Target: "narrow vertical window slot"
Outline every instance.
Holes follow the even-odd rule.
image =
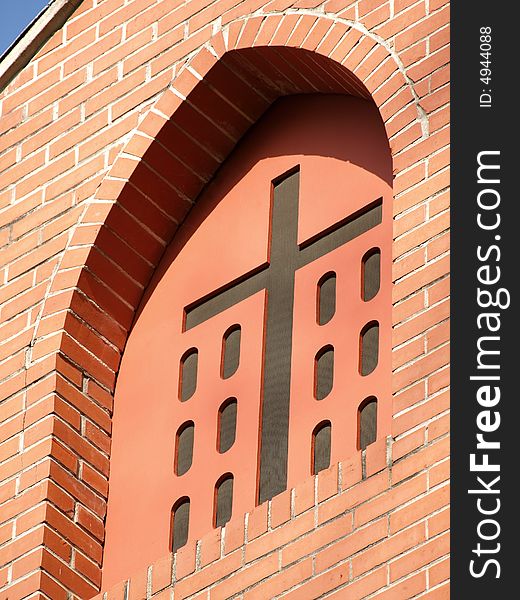
[[[222,346],[222,353],[221,376],[224,380],[230,377],[237,371],[239,365],[240,359],[241,329],[240,325],[234,325],[227,330],[223,337]]]
[[[315,374],[314,395],[317,400],[322,400],[329,394],[333,387],[334,369],[334,350],[332,346],[328,345],[321,349],[317,354],[315,360]]]
[[[317,290],[317,322],[319,325],[323,325],[329,322],[335,314],[336,306],[336,274],[333,272],[329,272],[322,276],[318,283]]]
[[[360,372],[363,376],[368,375],[374,371],[378,363],[379,343],[379,324],[375,321],[374,321],[367,324],[362,330],[360,336]]]
[[[331,448],[331,425],[330,421],[324,421],[317,426],[313,432],[312,449],[312,473],[316,474],[322,470],[326,469],[330,466]]]
[[[373,396],[364,400],[358,410],[358,445],[359,449],[364,450],[369,445],[376,441],[377,431],[377,399]]]
[[[178,430],[176,437],[175,462],[175,471],[176,475],[181,476],[189,470],[192,464],[193,456],[194,432],[194,424],[191,420],[182,425]]]
[[[215,512],[214,519],[215,527],[220,527],[225,525],[230,519],[232,515],[233,495],[233,487],[234,479],[232,474],[226,474],[218,482],[215,489]]]
[[[217,448],[219,453],[224,453],[232,447],[235,441],[236,434],[237,402],[236,398],[228,398],[221,406],[219,410],[217,434]]]
[[[183,355],[181,360],[180,369],[179,399],[184,402],[190,399],[195,392],[197,384],[198,358],[198,351],[196,348],[192,348]]]
[[[362,297],[363,301],[368,301],[375,297],[380,289],[380,274],[381,252],[379,248],[372,248],[362,257],[362,279],[361,283]]]
[[[172,529],[171,542],[172,552],[174,552],[186,544],[188,538],[189,528],[190,502],[189,498],[185,497],[177,501],[172,511],[172,520],[171,531]]]

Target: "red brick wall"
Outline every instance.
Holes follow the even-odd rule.
[[[221,598],[242,597],[246,600],[273,598],[309,600],[331,592],[331,598],[364,598],[373,594],[379,598],[405,599],[421,595],[426,598],[446,598],[447,594],[449,535],[449,510],[448,463],[443,461],[431,466],[423,466],[431,461],[421,452],[408,452],[389,439],[368,448],[366,455],[360,453],[283,493],[244,516],[233,518],[224,529],[212,531],[195,545],[186,546],[174,555],[170,555],[108,591],[106,597],[112,600],[140,600],[148,597],[170,599],[173,588],[175,600],[187,598]],[[430,446],[430,451],[442,457],[447,453],[447,440],[439,436]],[[380,460],[386,453],[387,461]]]
[[[245,1],[86,0],[0,95],[0,490],[0,598],[91,598],[99,589],[109,468],[112,395],[120,357],[135,310],[156,264],[197,194],[246,129],[277,96],[304,91],[348,92],[373,97],[385,122],[394,160],[394,276],[393,425],[391,451],[377,445],[367,455],[366,480],[360,481],[359,456],[342,464],[339,488],[334,470],[319,476],[317,498],[313,498],[314,479],[303,483],[293,494],[290,520],[278,526],[276,514],[288,514],[289,492],[274,500],[269,508],[270,530],[264,534],[266,504],[247,517],[247,548],[240,550],[241,521],[228,524],[222,549],[213,534],[199,543],[195,575],[188,575],[196,548],[183,550],[175,559],[176,591],[212,584],[211,598],[229,584],[239,593],[263,577],[273,577],[255,587],[262,598],[261,585],[294,586],[303,599],[349,584],[350,597],[445,598],[448,455],[448,307],[449,9],[444,1],[358,0]],[[168,560],[151,568],[149,595],[170,584]],[[182,161],[197,174],[182,190],[172,173]],[[309,550],[294,567],[284,567],[292,542]],[[386,523],[373,549],[362,550],[362,537]],[[249,567],[253,547],[265,544],[274,550]],[[341,563],[323,566],[329,543]],[[142,574],[131,579],[130,594],[146,585]],[[199,109],[207,114],[210,123],[201,130]],[[217,102],[207,102],[213,92],[208,84],[217,89]],[[162,174],[150,187],[150,171]],[[218,577],[240,570],[223,584]],[[225,547],[230,539],[238,546],[234,553]]]

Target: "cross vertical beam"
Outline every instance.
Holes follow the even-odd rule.
[[[260,503],[276,495],[285,489],[287,480],[287,468],[292,339],[295,270],[297,266],[298,252],[297,238],[299,182],[299,171],[288,176],[274,186],[272,206],[269,268],[267,272],[267,309],[266,314],[262,415],[261,426],[260,468],[258,498]]]

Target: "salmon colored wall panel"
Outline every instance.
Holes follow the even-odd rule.
[[[295,485],[310,475],[312,430],[320,420],[329,419],[332,424],[332,463],[357,451],[357,407],[369,394],[379,397],[379,436],[390,433],[390,297],[391,190],[388,184],[390,162],[384,127],[369,102],[342,96],[301,96],[277,102],[241,143],[206,190],[169,249],[151,285],[127,343],[116,387],[109,499],[103,574],[104,585],[109,586],[170,551],[170,515],[173,506],[184,496],[190,500],[188,541],[193,542],[214,528],[215,485],[227,473],[233,475],[233,515],[244,514],[258,503],[260,444],[284,444],[278,437],[262,440],[262,411],[266,411],[265,399],[266,337],[269,311],[275,311],[275,291],[270,285],[283,285],[281,279],[193,326],[184,322],[186,310],[218,289],[236,287],[276,268],[272,254],[275,212],[284,208],[273,209],[273,186],[283,174],[299,168],[298,219],[294,221],[294,247],[277,257],[289,271],[280,277],[295,277],[293,320],[281,325],[293,330],[288,456],[289,475],[283,487]],[[312,246],[296,247],[296,231],[326,240],[346,219],[383,198],[383,222],[315,260],[310,259],[292,274],[288,255],[299,257]],[[330,397],[319,402],[313,397],[314,355],[327,342],[335,347],[335,379]],[[360,330],[374,318],[380,322],[380,361],[373,374],[363,378],[358,372]],[[337,307],[335,315],[325,327],[316,325],[316,293],[318,278],[331,269],[337,273]],[[380,293],[368,303],[361,300],[361,268],[363,255],[374,246],[382,249],[382,277]],[[225,454],[217,451],[218,411],[224,400],[237,398],[236,442]],[[186,422],[195,423],[192,466],[181,477],[174,474],[175,432]],[[230,378],[222,378],[223,337],[235,325],[241,326],[239,366]],[[198,350],[196,387],[184,402],[179,399],[181,359],[192,347]],[[371,153],[352,138],[351,124],[365,122],[368,145],[380,140]]]

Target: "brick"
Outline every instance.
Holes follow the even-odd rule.
[[[81,161],[96,152],[101,150],[110,144],[120,139],[137,126],[138,118],[137,114],[131,114],[125,118],[105,128],[89,140],[82,143],[79,148],[79,160]]]
[[[88,119],[76,128],[68,131],[60,138],[50,145],[50,158],[53,158],[81,142],[108,125],[108,110],[105,110]]]
[[[426,476],[423,474],[417,476],[412,479],[393,487],[385,494],[379,497],[369,501],[355,510],[355,522],[358,527],[394,509],[426,491]]]
[[[267,531],[267,518],[268,502],[264,502],[264,503],[256,507],[249,513],[247,533],[248,543]]]
[[[422,128],[419,123],[414,123],[409,126],[392,135],[391,133],[392,129],[391,127],[387,127],[387,133],[390,139],[390,146],[394,155],[396,155],[405,149],[411,146],[415,146],[415,144],[422,136]],[[386,117],[384,113],[382,117]]]
[[[28,596],[40,589],[40,572],[34,572],[26,578],[20,581],[7,586],[6,591],[14,598],[23,598]],[[56,600],[66,600],[67,596],[65,591],[65,595],[60,595],[56,596]]]
[[[349,29],[347,33],[338,45],[334,49],[330,55],[330,58],[339,62],[341,62],[361,38],[361,33],[353,29]]]
[[[152,59],[174,46],[183,40],[184,34],[184,27],[182,24],[170,31],[166,33],[157,40],[152,43],[140,43],[143,47],[130,56],[123,61],[123,71],[125,75],[144,64],[148,63]],[[151,27],[149,31],[151,32]]]
[[[425,5],[422,3],[417,3],[408,9],[396,14],[394,18],[376,28],[376,33],[386,39],[388,39],[398,34],[402,31],[406,29],[412,24],[422,19],[425,15]]]
[[[246,546],[245,557],[247,563],[272,552],[304,534],[312,530],[314,526],[314,519],[312,514],[308,513],[292,520],[284,526],[261,537],[253,541],[249,541]]]
[[[360,450],[348,459],[343,461],[340,463],[341,477],[341,490],[345,490],[362,481],[363,477],[362,466],[362,454]]]
[[[172,563],[173,555],[169,554],[167,556],[154,563],[152,567],[152,594],[155,594],[159,591],[171,585],[172,581],[172,574],[173,568]]]
[[[408,363],[425,353],[425,339],[422,337],[410,342],[405,343],[405,345],[394,349],[392,353],[392,368],[395,369],[400,367]]]
[[[298,563],[267,579],[262,583],[254,587],[249,591],[244,594],[244,600],[264,600],[268,597],[272,597],[278,595],[294,586],[309,578],[312,574],[312,559],[309,558]]]
[[[295,515],[299,515],[315,505],[315,477],[305,479],[305,481],[297,485],[294,490],[294,507]]]
[[[426,395],[426,385],[424,381],[421,381],[408,388],[405,390],[394,395],[394,413],[397,413],[425,399]]]
[[[428,384],[429,392],[433,394],[449,386],[450,382],[450,371],[449,366],[445,368],[440,370],[436,373],[432,375],[428,378]]]
[[[383,470],[387,465],[387,460],[386,456],[387,450],[387,440],[383,438],[374,442],[367,447],[365,451],[365,461],[366,477],[370,477],[375,474]]]
[[[71,73],[89,63],[93,61],[100,54],[106,52],[115,46],[121,41],[122,33],[120,29],[110,31],[112,32],[97,40],[95,44],[86,48],[65,62],[63,66],[63,72],[65,76]]]
[[[329,522],[294,542],[291,543],[282,549],[282,568],[300,559],[308,554],[313,554],[319,549],[333,542],[342,537],[351,533],[353,525],[352,513],[348,513],[338,518]]]
[[[450,588],[449,584],[445,584],[429,592],[422,596],[423,600],[449,600],[451,596],[450,595]]]
[[[449,537],[447,533],[420,546],[402,558],[397,560],[390,565],[390,578],[392,582],[397,580],[413,571],[418,569],[448,553],[449,551]]]
[[[60,69],[56,68],[42,76],[36,78],[36,80],[25,86],[6,98],[4,100],[2,104],[2,115],[5,115],[21,105],[31,98],[33,98],[43,91],[48,89],[52,85],[58,82],[61,78]]]
[[[244,516],[237,518],[233,518],[226,524],[224,532],[224,553],[229,554],[244,544],[245,530]]]
[[[426,170],[426,161],[419,161],[418,163],[403,171],[395,174],[393,185],[394,195],[397,196],[425,178]],[[395,229],[397,222],[393,224]]]
[[[419,160],[423,159],[449,144],[449,132],[447,129],[443,129],[431,134],[428,138],[417,143],[412,147],[401,152],[394,159],[394,169],[398,171],[411,166]]]
[[[210,39],[212,29],[209,25],[194,34],[189,36],[186,40],[180,42],[151,61],[152,77],[171,67]],[[161,23],[159,23],[159,32],[161,35]],[[196,3],[189,3],[188,8]],[[174,25],[178,25],[177,21]]]
[[[72,206],[72,197],[64,197],[57,199],[53,202],[40,205],[39,198],[39,194],[36,194],[29,198],[38,209],[27,214],[12,224],[11,230],[13,239],[16,239],[24,235],[67,210]],[[35,200],[39,202],[36,204]]]
[[[353,577],[357,577],[362,574],[386,562],[418,545],[426,541],[426,531],[425,524],[421,523],[402,532],[377,543],[352,559],[352,569]]]
[[[450,428],[450,418],[449,413],[441,416],[434,419],[428,426],[428,441],[434,441],[436,438],[441,437],[445,434],[449,432]]]
[[[3,154],[0,158],[0,172],[8,169],[13,166],[16,162],[16,149],[14,148],[9,151]]]
[[[428,293],[429,305],[433,305],[440,301],[449,296],[450,288],[450,281],[449,277],[445,277],[444,279],[434,284],[428,289]]]
[[[377,596],[377,600],[401,600],[404,598],[411,598],[416,596],[426,590],[426,576],[425,572],[420,572],[391,587],[386,590],[379,592]]]
[[[124,4],[124,0],[106,0],[98,5],[95,10],[81,11],[79,8],[74,14],[74,18],[69,21],[66,26],[66,39],[69,40],[99,21],[102,18],[116,10]]]
[[[396,36],[395,41],[396,50],[399,52],[404,48],[413,43],[417,40],[425,37],[432,32],[437,30],[441,27],[449,22],[449,8],[445,6],[445,8],[430,15],[425,19],[407,29],[402,33]]]
[[[318,506],[318,522],[322,523],[343,513],[361,504],[367,500],[380,494],[388,488],[388,473],[384,472],[375,475],[349,488],[340,495],[329,500],[323,503]]]
[[[425,440],[425,429],[420,429],[406,434],[395,441],[392,446],[392,458],[394,462],[412,452],[424,444]]]
[[[148,567],[132,575],[131,579],[129,580],[128,593],[128,600],[145,600],[147,595],[148,569]]]
[[[221,552],[221,535],[222,531],[221,528],[216,528],[203,537],[200,542],[200,554],[201,566],[203,567],[220,558]]]
[[[107,454],[109,454],[111,441],[109,436],[101,429],[96,425],[87,420],[86,419],[85,426],[85,435],[89,441],[96,445],[100,449]]]
[[[190,543],[180,548],[175,555],[175,576],[177,581],[189,575],[195,571],[196,563],[196,552],[197,548],[196,544]]]
[[[3,114],[0,123],[0,133],[3,137],[6,133],[14,128],[19,128],[21,123],[23,119],[23,108],[19,108],[7,114]],[[8,146],[0,146],[2,150]]]
[[[150,99],[167,88],[171,81],[171,73],[165,73],[155,77],[151,82],[138,88],[132,90],[130,94],[116,102],[112,107],[112,115],[113,119],[117,119],[145,101]],[[136,73],[141,73],[140,68]]]
[[[422,268],[408,277],[396,284],[393,289],[394,302],[405,298],[412,293],[432,283],[449,273],[449,257],[444,257],[435,261],[428,263]]]
[[[431,350],[448,341],[450,333],[450,324],[448,320],[446,320],[429,331],[426,337],[427,351]]]
[[[425,180],[424,182],[401,195],[396,200],[396,205],[394,209],[397,214],[414,206],[434,195],[437,194],[449,186],[449,178],[447,172],[440,172]]]
[[[417,473],[441,460],[449,455],[449,440],[446,438],[425,447],[419,452],[396,462],[392,468],[392,481],[397,482]]]
[[[108,105],[115,100],[135,88],[140,84],[144,83],[145,79],[145,69],[141,68],[134,73],[120,81],[116,81],[116,69],[105,75],[105,79],[114,81],[113,85],[106,85],[100,88],[99,93],[95,94],[92,93],[84,99],[86,99],[85,105],[86,117]]]
[[[86,68],[83,68],[63,79],[58,83],[52,86],[46,91],[41,94],[35,99],[28,104],[28,111],[30,115],[37,113],[45,108],[52,107],[55,102],[71,93],[84,84],[87,80],[87,73]]]
[[[74,569],[81,575],[87,578],[97,590],[101,587],[101,570],[100,566],[76,549],[74,555]]]
[[[77,510],[76,521],[85,529],[90,533],[94,535],[98,540],[103,541],[104,539],[104,523],[94,514],[80,504],[78,504]]]
[[[399,435],[415,427],[421,423],[425,423],[430,419],[441,413],[449,408],[449,398],[448,393],[444,392],[439,395],[433,397],[397,417],[394,417],[393,432],[394,435]],[[432,393],[430,388],[430,393]]]
[[[450,39],[450,27],[449,25],[436,31],[430,35],[430,39],[429,43],[431,51],[434,51],[438,49],[443,47],[449,43]]]
[[[445,106],[438,110],[430,116],[430,128],[432,133],[442,129],[449,124],[450,120],[450,106]]]
[[[386,537],[388,533],[388,528],[387,519],[383,518],[378,520],[371,524],[356,530],[342,540],[332,544],[327,548],[319,552],[316,556],[316,573],[324,571],[337,563],[351,557],[365,548]]]
[[[337,494],[339,485],[338,474],[338,469],[339,465],[335,464],[328,468],[319,472],[317,477],[318,503],[319,503]]]
[[[423,333],[429,330],[447,319],[449,315],[449,300],[444,300],[435,306],[414,316],[404,323],[395,328],[392,337],[392,341],[394,345],[398,345]]]
[[[43,165],[45,160],[44,152],[40,151],[34,155],[20,161],[6,169],[2,177],[3,182],[3,186],[7,186],[21,179]]]
[[[285,491],[275,496],[270,503],[270,527],[273,529],[286,522],[291,518],[291,490],[285,490]]]
[[[51,575],[56,579],[63,581],[71,591],[81,597],[88,597],[97,592],[96,588],[85,580],[65,563],[57,558],[49,552],[44,551],[42,559],[42,567]]]
[[[356,598],[363,598],[382,588],[385,585],[387,576],[384,567],[364,576],[348,585],[347,587],[328,597],[338,600],[344,596],[345,592],[349,594],[349,597]]]
[[[414,64],[425,58],[428,52],[428,47],[426,41],[421,41],[401,52],[400,57],[405,67],[409,67]]]
[[[238,569],[241,565],[241,551],[235,551],[222,559],[213,563],[204,569],[193,575],[184,578],[176,583],[175,593],[177,598],[183,599],[201,590],[211,584],[229,575]]]
[[[211,595],[216,600],[226,600],[238,592],[245,589],[258,582],[270,575],[278,571],[278,557],[276,554],[264,558],[249,567],[235,574],[221,583],[212,588]]]
[[[429,581],[431,586],[434,587],[440,583],[449,579],[450,573],[450,562],[448,558],[432,566],[428,569]]]
[[[340,566],[326,574],[323,574],[313,578],[305,584],[282,596],[283,600],[293,600],[313,598],[317,598],[338,586],[347,582],[349,578],[346,566]]]
[[[440,512],[432,516],[428,520],[428,537],[432,538],[448,530],[450,526],[450,511],[448,507]]]
[[[385,3],[381,6],[364,17],[363,22],[365,26],[369,31],[373,29],[385,21],[390,17],[390,5]]]
[[[449,148],[445,148],[440,151],[433,156],[428,160],[428,172],[430,176],[436,173],[440,170],[448,166],[449,166],[450,156],[450,152]],[[448,194],[442,194],[443,198],[445,198],[449,201]]]

